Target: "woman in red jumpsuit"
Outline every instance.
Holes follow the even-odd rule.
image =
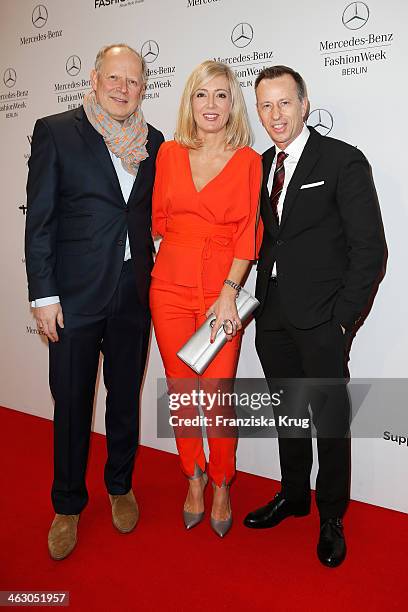
[[[163,237],[153,270],[150,301],[155,334],[164,365],[170,393],[190,391],[198,386],[213,391],[224,389],[222,379],[234,379],[240,350],[242,327],[235,305],[237,288],[246,275],[252,260],[256,260],[260,234],[256,227],[261,177],[261,158],[250,146],[251,134],[245,104],[238,80],[227,65],[207,60],[196,68],[187,81],[181,101],[175,139],[162,145],[157,158],[156,177],[153,200],[153,235]],[[208,473],[213,482],[214,489],[211,524],[215,532],[222,537],[230,528],[232,519],[228,487],[235,473],[236,436],[230,432],[224,436],[213,429],[212,433],[207,429],[209,449]],[[189,481],[189,489],[184,507],[184,519],[187,529],[198,524],[204,516],[203,492],[207,481],[206,463],[200,427],[190,428],[188,434],[176,432],[176,441],[182,468]],[[212,312],[217,316],[212,335],[226,322],[224,329],[229,332],[227,343],[200,377],[177,357],[176,353]],[[193,414],[186,408],[184,414]]]

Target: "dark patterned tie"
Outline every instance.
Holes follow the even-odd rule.
[[[270,196],[271,203],[273,212],[275,216],[278,226],[279,224],[278,205],[279,197],[282,191],[285,177],[284,159],[289,155],[282,151],[280,151],[277,156],[277,160],[276,167],[274,175],[273,184]]]

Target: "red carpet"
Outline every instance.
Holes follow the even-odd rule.
[[[354,610],[386,611],[407,609],[408,594],[407,575],[408,532],[406,515],[355,502],[351,504],[345,522],[349,553],[345,563],[336,570],[326,569],[318,562],[315,552],[318,529],[318,518],[315,507],[311,516],[299,519],[289,519],[275,529],[256,532],[242,527],[242,520],[247,511],[271,498],[279,485],[266,479],[239,473],[231,491],[235,524],[225,540],[221,540],[211,531],[208,520],[190,532],[185,530],[180,517],[187,485],[179,470],[177,456],[143,447],[139,452],[134,479],[134,488],[141,510],[140,522],[133,534],[121,535],[111,525],[110,505],[103,485],[103,466],[105,454],[105,438],[100,435],[93,435],[88,475],[90,501],[80,520],[78,545],[72,555],[64,561],[56,562],[49,559],[46,545],[48,528],[53,516],[49,493],[52,474],[52,426],[49,421],[10,410],[0,408],[0,479],[2,495],[0,533],[0,590],[65,590],[70,592],[70,609],[82,611],[136,611],[267,610],[292,612]],[[210,508],[210,486],[207,490],[207,508]]]

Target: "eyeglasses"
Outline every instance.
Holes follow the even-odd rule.
[[[138,88],[140,86],[140,82],[137,79],[127,78],[114,74],[103,74],[104,79],[110,83],[114,85],[119,85],[124,79],[126,82],[127,88],[130,90]]]

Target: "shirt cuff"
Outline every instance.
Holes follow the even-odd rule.
[[[41,298],[33,300],[31,303],[31,307],[34,308],[50,305],[60,303],[60,301],[59,296],[51,296],[49,297]]]

